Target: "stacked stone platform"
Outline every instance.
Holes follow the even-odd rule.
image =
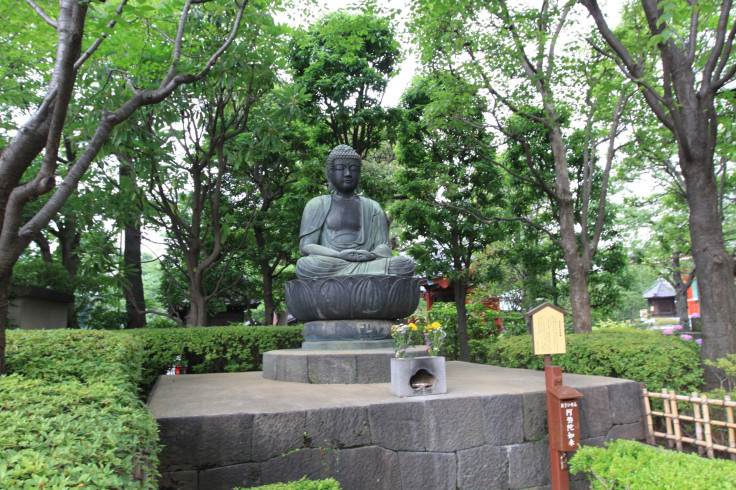
[[[162,376],[149,399],[149,407],[159,423],[161,438],[161,488],[194,489],[228,489],[295,480],[305,476],[313,479],[335,477],[344,489],[438,489],[549,488],[549,472],[544,375],[540,372],[456,362],[447,362],[447,394],[412,398],[392,397],[389,383],[357,384],[314,384],[268,380],[258,373]],[[580,406],[582,444],[601,445],[606,441],[619,438],[640,439],[644,438],[638,382],[612,378],[564,374],[564,382],[585,394]],[[576,479],[572,487],[583,487],[585,482]]]

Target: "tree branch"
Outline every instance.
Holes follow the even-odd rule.
[[[228,37],[211,57],[203,68],[197,74],[176,74],[174,65],[178,60],[177,56],[172,63],[172,68],[166,78],[157,89],[147,92],[139,92],[126,101],[121,107],[110,113],[104,112],[88,145],[75,163],[70,169],[61,184],[38,213],[29,220],[20,230],[19,235],[28,239],[34,236],[60,209],[74,190],[88,168],[101,149],[103,144],[114,127],[128,119],[136,110],[145,105],[152,105],[162,101],[181,85],[195,82],[204,77],[209,71],[217,60],[232,43],[238,31],[247,2],[243,1],[239,8],[230,33]],[[188,6],[181,14],[182,22],[188,18]],[[187,5],[192,1],[188,0]]]
[[[55,29],[59,29],[58,28],[57,22],[52,19],[38,4],[36,4],[34,0],[26,0],[27,4],[32,7],[41,18],[42,20]]]
[[[477,220],[484,223],[503,222],[522,222],[531,226],[541,232],[545,233],[552,241],[555,245],[561,248],[562,244],[556,236],[556,235],[540,225],[525,217],[494,217],[490,218],[485,216],[481,213],[467,208],[454,205],[449,202],[439,202],[432,200],[424,199],[424,201],[437,207],[445,207],[467,213],[474,217]]]
[[[107,38],[107,34],[103,33],[100,37],[95,40],[89,48],[84,52],[76,62],[74,66],[75,71],[79,69],[86,60],[96,51],[103,41]],[[122,0],[116,11],[116,16],[121,16],[123,9],[123,7],[127,4],[128,0]],[[113,28],[116,24],[117,20],[113,18],[107,25],[108,28]]]
[[[669,129],[674,131],[674,123],[671,117],[663,108],[660,103],[666,102],[657,94],[657,92],[644,81],[641,66],[636,62],[628,51],[610,29],[599,7],[597,0],[579,0],[580,3],[587,8],[604,39],[613,50],[621,61],[620,67],[624,68],[623,73],[640,87],[643,95],[648,105],[660,121]]]

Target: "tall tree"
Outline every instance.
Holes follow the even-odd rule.
[[[0,374],[5,370],[5,333],[10,285],[13,266],[29,243],[60,209],[72,193],[114,127],[127,119],[141,106],[158,104],[182,85],[202,79],[231,44],[239,28],[247,1],[235,6],[232,19],[221,33],[222,43],[209,53],[203,53],[198,44],[185,42],[192,9],[207,9],[210,2],[187,1],[182,5],[177,25],[171,26],[169,14],[160,16],[155,3],[141,4],[135,9],[127,6],[127,0],[123,0],[117,7],[108,3],[79,2],[75,0],[59,0],[58,8],[46,2],[40,4],[28,1],[29,6],[22,6],[20,1],[12,2],[12,11],[6,1],[3,16],[22,16],[28,24],[23,26],[13,25],[9,27],[33,32],[41,41],[25,46],[29,53],[54,59],[51,76],[44,73],[40,101],[35,101],[30,117],[21,124],[0,153]],[[94,87],[99,91],[114,89],[126,91],[130,94],[125,103],[91,115],[93,130],[83,150],[71,165],[60,185],[56,186],[59,147],[70,108],[83,103],[75,89],[78,80],[95,68],[95,57],[101,46],[119,49],[127,53],[125,43],[131,40],[124,33],[137,37],[136,42],[147,40],[150,46],[166,46],[159,59],[168,59],[168,68],[162,77],[154,80],[146,78],[134,79],[127,76],[129,64],[103,66],[110,76]],[[52,195],[35,215],[26,220],[23,215],[26,204],[51,191]],[[7,40],[15,34],[7,31],[8,25],[3,22],[0,37]],[[31,174],[27,173],[37,158],[41,160]],[[37,18],[28,17],[32,9]],[[144,13],[143,5],[153,14]],[[56,38],[54,43],[49,42],[49,36]]]
[[[613,83],[606,64],[594,58],[573,39],[564,44],[565,35],[577,27],[571,19],[572,3],[542,1],[539,10],[517,5],[510,7],[505,0],[483,3],[465,1],[452,3],[433,0],[414,0],[411,5],[413,17],[410,29],[421,51],[423,63],[432,71],[448,71],[472,84],[488,99],[486,120],[512,144],[517,145],[522,151],[529,175],[516,174],[508,165],[502,167],[525,185],[536,186],[554,206],[555,228],[546,228],[526,216],[506,217],[505,219],[523,221],[544,233],[562,250],[568,274],[575,332],[590,332],[592,328],[589,283],[591,267],[604,229],[609,176],[616,151],[616,138],[622,130],[622,118],[628,95],[626,84]],[[507,125],[513,115],[542,130],[551,155],[552,167],[548,168],[538,152],[534,152],[526,131],[517,131]],[[575,155],[570,141],[572,124],[566,125],[566,113],[576,116],[576,124],[584,127],[581,153]],[[572,157],[582,160],[576,171],[571,161]],[[570,86],[577,86],[579,91],[570,90]]]
[[[321,146],[314,144],[313,129],[304,119],[310,96],[298,85],[285,85],[271,93],[257,109],[258,113],[249,133],[243,138],[237,162],[242,177],[254,190],[255,199],[254,220],[250,231],[254,248],[246,254],[253,267],[260,272],[265,321],[270,324],[275,313],[280,313],[279,321],[283,324],[287,318],[282,307],[284,282],[295,277],[293,267],[298,256],[298,235],[302,211],[308,200],[319,193],[319,183],[324,172],[324,167],[319,160]]]
[[[135,206],[139,212],[136,216],[127,215],[123,221],[123,240],[124,244],[123,259],[123,272],[124,292],[126,303],[126,329],[146,327],[146,306],[141,263],[142,225],[143,205]],[[126,189],[134,190],[137,186],[133,159],[130,155],[123,152],[118,152],[117,156],[120,161],[119,172],[119,186],[121,190]],[[128,191],[127,195],[133,197],[132,201],[138,203],[134,193]]]
[[[632,3],[627,29],[614,32],[609,26],[596,0],[579,0],[589,11],[608,49],[600,48],[600,52],[616,61],[622,73],[636,84],[647,105],[662,125],[673,134],[678,146],[677,161],[686,185],[693,258],[697,269],[704,339],[701,358],[714,360],[736,352],[736,289],[734,285],[734,261],[725,244],[722,228],[715,171],[716,162],[715,155],[723,122],[722,107],[733,102],[733,90],[727,86],[736,78],[736,59],[733,55],[736,21],[731,0],[718,3],[699,0],[640,0],[638,8]],[[706,367],[706,383],[715,387],[719,382],[712,368]]]
[[[167,231],[169,247],[174,248],[184,261],[180,266],[187,282],[188,313],[186,319],[187,326],[207,325],[208,300],[232,286],[224,280],[230,266],[234,265],[245,245],[246,235],[252,221],[252,193],[233,179],[235,170],[236,138],[249,130],[248,125],[253,107],[273,86],[275,79],[271,64],[264,51],[244,42],[235,45],[234,56],[215,68],[215,76],[191,85],[172,101],[180,117],[169,129],[178,142],[174,146],[182,156],[170,155],[162,162],[152,162],[149,186],[149,204],[156,212],[154,221]],[[206,281],[207,276],[214,273],[218,276],[215,281]]]
[[[371,11],[356,13],[340,11],[326,15],[305,31],[296,31],[290,43],[289,58],[295,82],[305,87],[308,93],[313,95],[318,118],[322,121],[317,141],[332,146],[343,144],[350,145],[364,158],[370,149],[377,148],[398,117],[397,110],[384,108],[380,105],[389,79],[394,73],[400,57],[400,50],[390,18],[379,15]]]
[[[479,280],[478,270],[473,277],[473,266],[479,255],[489,245],[501,237],[499,224],[486,224],[475,215],[464,212],[464,208],[473,208],[486,215],[494,215],[493,206],[499,206],[501,193],[498,169],[489,163],[492,156],[480,155],[468,141],[485,140],[490,147],[490,137],[485,131],[466,124],[436,105],[433,97],[442,92],[442,103],[447,100],[448,92],[452,92],[454,106],[463,108],[463,119],[478,123],[484,114],[471,88],[456,82],[453,77],[435,76],[417,80],[403,96],[404,120],[399,131],[397,159],[401,167],[397,177],[403,199],[399,199],[390,210],[404,227],[402,238],[411,245],[407,250],[418,262],[419,268],[429,276],[449,276],[454,284],[454,296],[458,319],[457,330],[460,360],[469,361],[469,352],[466,303],[467,289],[473,280]]]

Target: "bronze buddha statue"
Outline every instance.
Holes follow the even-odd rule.
[[[415,265],[411,258],[403,256],[394,256],[388,244],[388,224],[384,213],[379,204],[372,200],[355,194],[361,176],[361,160],[359,155],[348,145],[339,145],[328,155],[326,173],[331,194],[317,197],[308,202],[302,216],[299,247],[302,257],[297,261],[296,272],[299,279],[323,278],[345,275],[372,275],[412,277]]]

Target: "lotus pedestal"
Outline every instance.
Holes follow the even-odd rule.
[[[419,300],[419,279],[392,276],[352,275],[320,279],[302,279],[286,282],[285,299],[289,312],[300,321],[305,322],[303,332],[305,340],[303,349],[347,349],[386,348],[391,347],[391,327],[397,320],[410,315],[415,311]]]

